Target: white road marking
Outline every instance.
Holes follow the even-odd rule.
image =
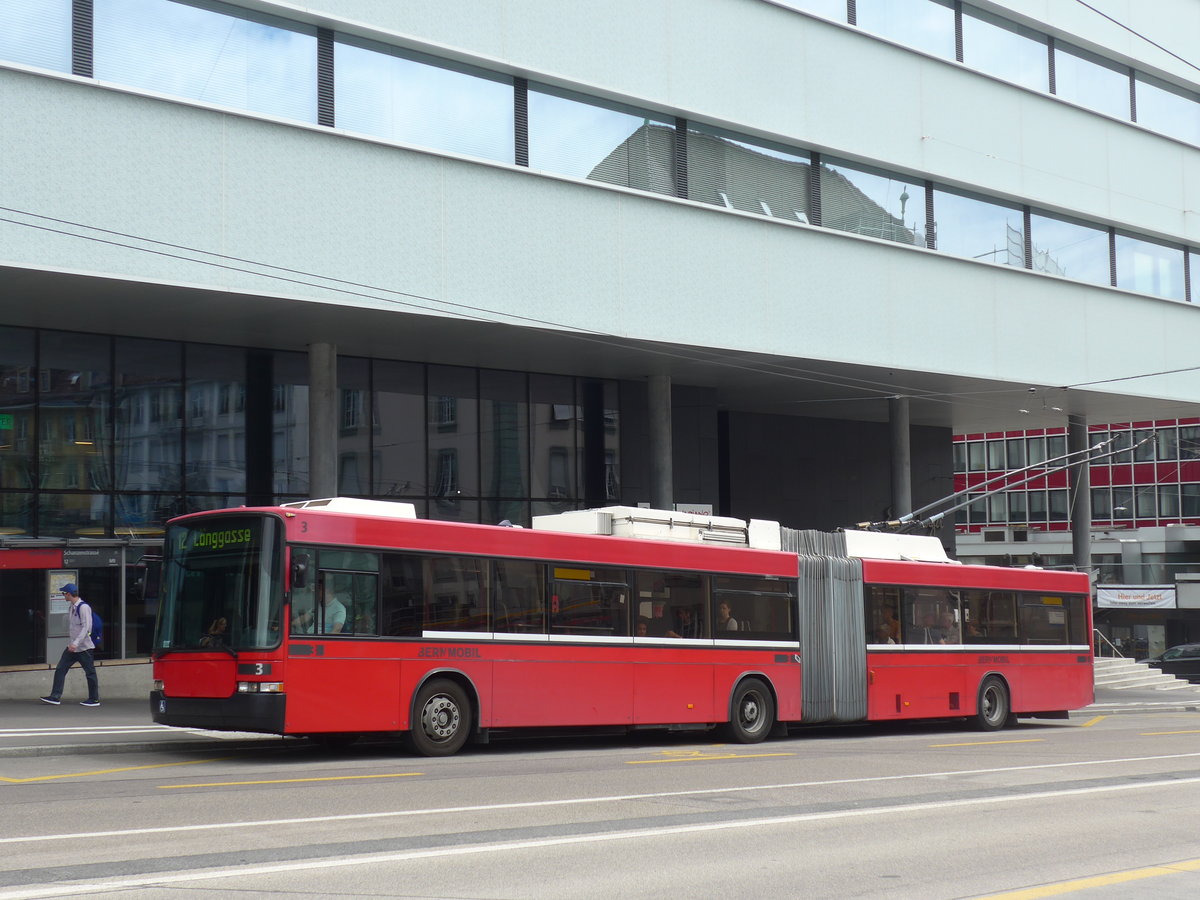
[[[75,840],[155,834],[177,834],[202,831],[364,820],[447,814],[558,807],[750,792],[787,790],[825,786],[954,777],[958,776],[1058,769],[1194,758],[1200,757],[1200,752],[1180,754],[960,770],[773,784],[558,799],[422,809],[414,809],[263,820],[138,828],[130,829],[20,836],[0,838],[0,844]]]
[[[13,891],[0,892],[0,900],[24,900],[73,895],[81,892],[94,893],[229,878],[238,878],[315,870],[543,848],[606,841],[655,838],[685,834],[786,825],[834,819],[926,812],[943,809],[1025,801],[1161,787],[1173,788],[1190,783],[1200,783],[1200,777],[1001,795],[991,797],[918,803],[711,823],[628,830],[624,831],[476,845],[299,861],[266,865],[204,870],[170,875],[148,875],[132,878],[29,886]]]

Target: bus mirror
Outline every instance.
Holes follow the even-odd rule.
[[[293,590],[306,587],[307,583],[307,574],[309,561],[307,555],[297,554],[293,555],[291,570],[291,587]]]

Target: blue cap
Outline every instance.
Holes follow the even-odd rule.
[[[61,590],[63,594],[70,594],[75,595],[79,593],[77,585],[73,583],[68,583],[63,586]]]

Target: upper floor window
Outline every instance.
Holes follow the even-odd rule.
[[[1155,131],[1200,145],[1200,97],[1193,93],[1187,92],[1147,75],[1139,73],[1136,77],[1136,115],[1139,123]]]
[[[934,193],[935,233],[937,250],[973,259],[1020,267],[1024,266],[1024,230],[1023,211],[1019,208],[938,188]]]
[[[1128,121],[1130,117],[1130,88],[1129,71],[1086,51],[1060,44],[1055,44],[1055,95],[1090,109]]]
[[[1045,36],[982,11],[964,5],[962,19],[964,64],[1028,88],[1045,92],[1049,87],[1047,41]]]
[[[192,4],[165,0],[94,0],[94,75],[98,79],[257,113],[316,123],[317,53],[315,28],[215,2]]]
[[[72,67],[72,43],[71,0],[5,0],[0,5],[0,59],[62,72],[70,72]]]
[[[1184,249],[1126,235],[1118,234],[1116,240],[1117,287],[1181,300],[1185,298],[1184,278]]]
[[[944,0],[856,0],[856,19],[858,26],[909,47],[951,60],[955,59],[955,25],[952,5]]]
[[[514,162],[513,79],[470,67],[451,67],[447,62],[339,34],[334,50],[335,82],[337,86],[336,126],[401,142],[507,163]]]

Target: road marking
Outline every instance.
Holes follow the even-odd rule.
[[[976,900],[1035,900],[1089,889],[1095,887],[1101,887],[1182,872],[1200,871],[1200,858],[1175,863],[1139,868],[1097,876],[1093,876],[1026,889],[989,895]]]
[[[0,776],[0,782],[15,784],[29,783],[70,778],[79,778],[141,770],[192,765],[222,761],[229,758],[215,758],[217,759],[197,760],[116,768],[112,769],[38,776],[23,778],[11,778]]]
[[[1200,783],[1198,778],[1170,779],[1158,782],[1130,783],[959,799],[870,808],[861,808],[750,819],[583,834],[569,836],[363,855],[319,860],[303,860],[265,865],[203,870],[172,875],[154,874],[121,879],[38,885],[0,892],[0,900],[27,900],[78,894],[83,887],[89,892],[109,891],[212,880],[377,864],[527,850],[609,841],[655,838],[686,834],[766,827],[871,816],[922,813],[945,809],[1028,801],[1158,787],[1175,788],[1182,784]]]
[[[1154,732],[1142,733],[1141,736],[1158,736],[1182,734],[1195,734],[1200,733],[1200,730],[1181,730],[1179,731]]]
[[[809,788],[825,786],[928,779],[944,779],[948,777],[1034,771],[1199,758],[1200,752],[1193,752],[1140,757],[996,767],[815,781],[614,795],[423,809],[411,809],[278,819],[151,827],[87,832],[32,835],[0,838],[0,844],[77,840],[155,834],[170,834],[218,830],[379,819],[442,814],[452,814],[609,803]]]
[[[685,751],[681,753],[674,751],[664,751],[665,754],[678,754],[659,759],[641,760],[627,760],[626,764],[634,765],[639,764],[656,764],[680,762],[774,757],[793,756],[797,754],[789,752],[779,752],[744,754],[735,753],[717,754],[705,753],[701,751]]]
[[[1099,715],[1094,717],[1086,722],[1081,724],[1079,727],[1089,727],[1109,717],[1105,715]]]
[[[941,748],[977,746],[985,746],[1005,744],[1036,742],[1041,742],[1045,739],[1010,739],[994,741],[989,741],[967,742],[938,744],[928,745],[932,748]]]
[[[158,789],[171,789],[261,785],[353,780],[364,779],[393,778],[419,776],[425,774],[417,772],[317,777],[270,780],[240,781],[173,785],[159,785]]]

